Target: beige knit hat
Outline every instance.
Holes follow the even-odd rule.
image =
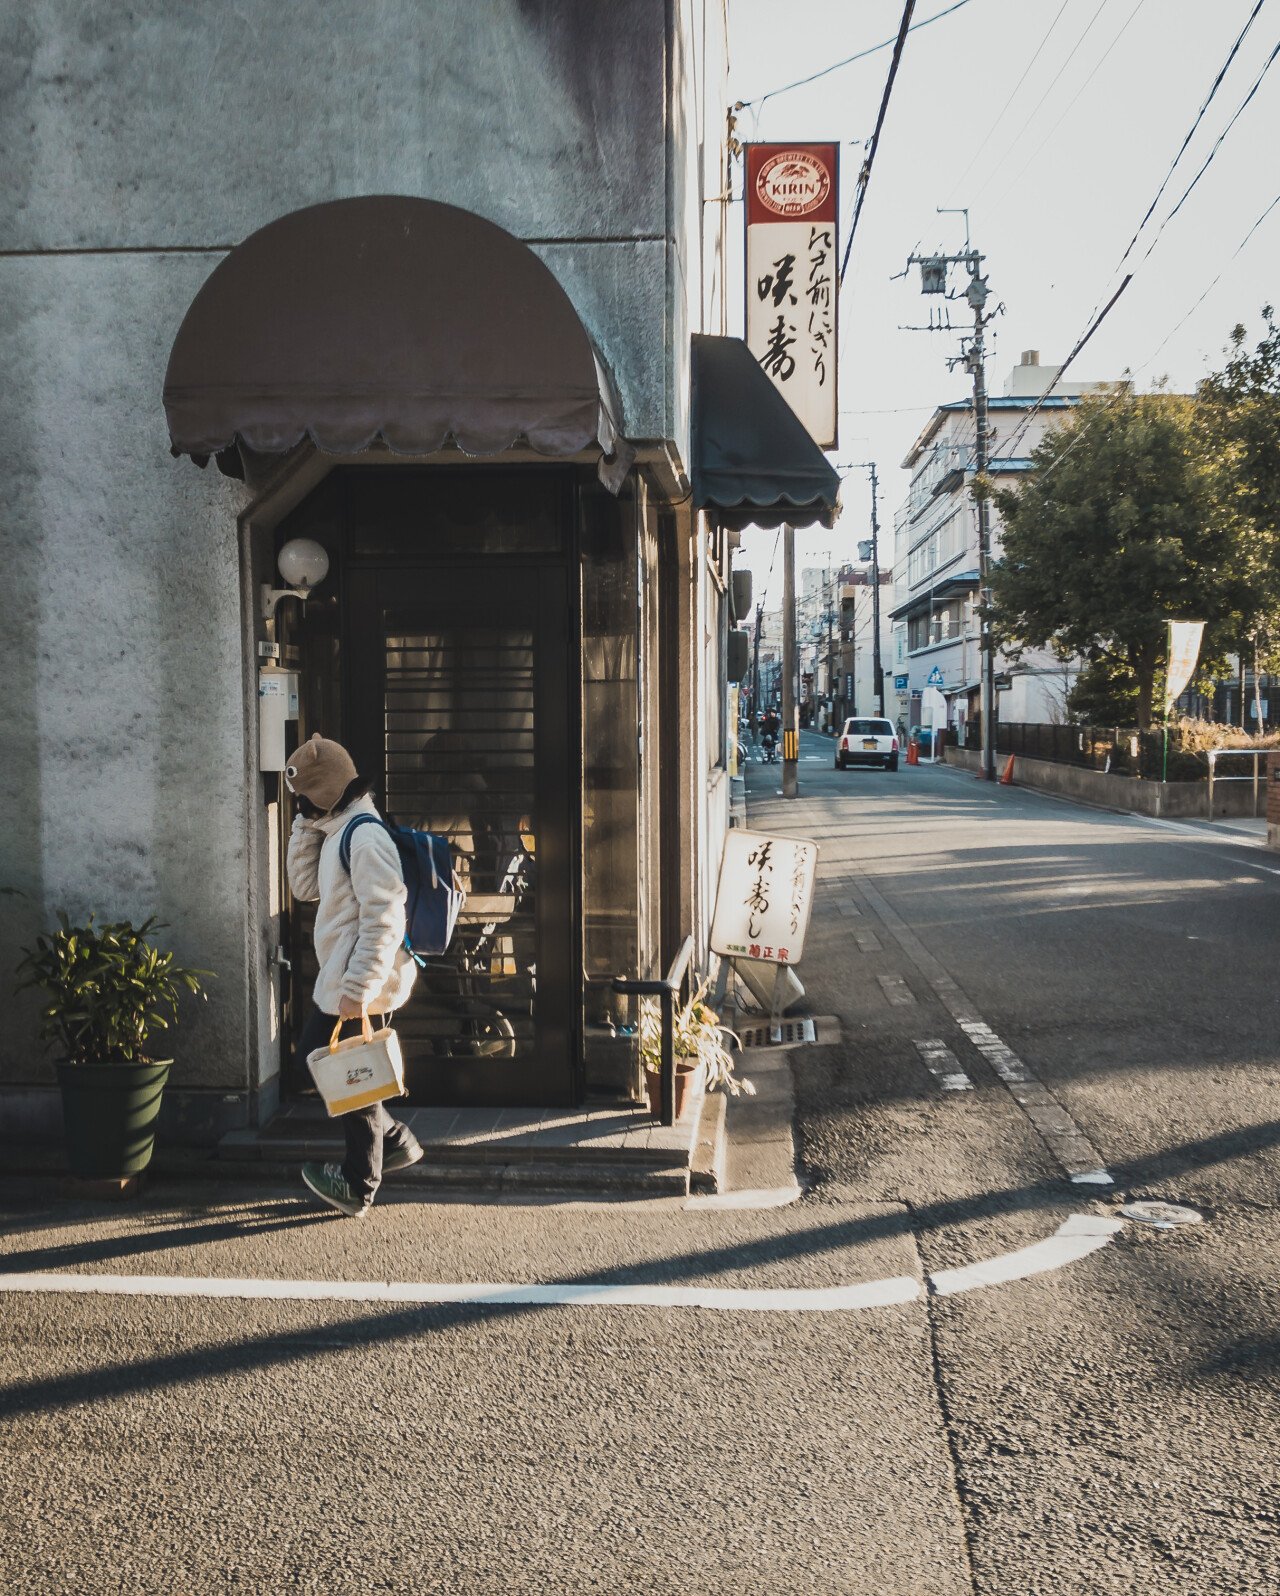
[[[305,797],[321,811],[327,813],[338,803],[347,787],[357,775],[356,767],[347,751],[337,742],[323,738],[316,733],[292,755],[284,774],[290,790]]]

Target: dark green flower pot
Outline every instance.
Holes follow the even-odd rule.
[[[142,1173],[153,1154],[155,1127],[172,1060],[156,1063],[73,1064],[59,1061],[56,1066],[62,1098],[65,1137],[70,1173],[82,1179],[117,1179]]]

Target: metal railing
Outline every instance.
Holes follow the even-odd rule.
[[[616,994],[628,996],[655,996],[659,998],[661,1010],[660,1055],[660,1121],[665,1127],[675,1123],[674,1005],[689,969],[694,951],[694,940],[691,934],[685,940],[671,965],[665,978],[658,980],[629,980],[615,976],[611,987]]]
[[[1253,794],[1253,814],[1257,815],[1259,794],[1261,781],[1258,761],[1274,750],[1263,749],[1218,748],[1207,751],[1208,769],[1208,816],[1212,820],[1214,812],[1214,793],[1216,782],[1227,782],[1251,781]],[[1216,760],[1223,757],[1243,757],[1253,759],[1252,774],[1219,776],[1216,772]]]

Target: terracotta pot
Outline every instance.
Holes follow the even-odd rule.
[[[689,1105],[694,1084],[701,1066],[699,1061],[677,1057],[675,1061],[674,1094],[674,1117],[677,1122],[683,1117]],[[645,1071],[645,1085],[651,1114],[656,1120],[661,1120],[661,1078],[658,1073]]]

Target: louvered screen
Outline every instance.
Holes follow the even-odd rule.
[[[534,1052],[536,987],[536,857],[534,681],[534,637],[528,631],[472,627],[433,631],[411,630],[406,618],[385,613],[385,787],[387,810],[398,822],[447,836],[469,896],[450,951],[420,973],[411,1002],[396,1018],[411,1080],[436,1058],[517,1059]]]

